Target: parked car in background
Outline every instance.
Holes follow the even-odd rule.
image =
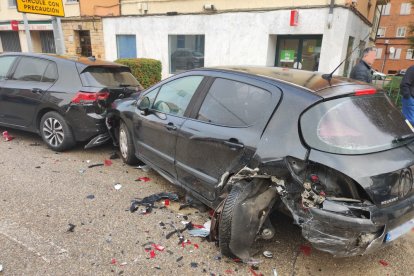
[[[385,80],[386,76],[386,74],[379,72],[373,69],[372,70],[372,75],[374,80]]]
[[[132,75],[128,67],[113,63],[103,61],[99,61],[94,58],[67,58],[59,56],[42,54],[12,53],[0,54],[0,125],[7,127],[30,131],[39,133],[50,148],[56,151],[64,151],[74,146],[76,142],[90,141],[86,147],[96,146],[110,139],[105,122],[106,109],[116,98],[128,96],[140,85]]]
[[[178,49],[172,53],[171,57],[171,61],[172,71],[174,72],[178,70],[187,70],[195,68],[203,67],[204,65],[204,56],[202,53],[189,49],[184,48],[180,48]]]
[[[268,214],[278,211],[289,213],[302,229],[303,236],[316,248],[338,256],[352,256],[372,252],[410,231],[414,224],[413,187],[414,152],[414,134],[400,112],[396,109],[382,90],[370,85],[340,77],[327,78],[319,73],[285,68],[255,67],[225,67],[193,70],[173,76],[146,90],[139,96],[115,101],[108,118],[119,140],[119,145],[122,158],[127,164],[134,164],[138,159],[150,166],[171,182],[184,188],[192,196],[215,210],[210,236],[218,240],[223,254],[249,260],[251,247],[257,238],[271,239],[276,233]]]
[[[399,76],[404,76],[406,72],[407,69],[401,69],[401,71],[400,69],[396,75]]]

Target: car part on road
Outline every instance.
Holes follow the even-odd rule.
[[[92,164],[87,167],[89,168],[91,168],[103,166],[105,165],[102,163],[95,163],[97,164]]]
[[[8,131],[4,131],[3,130],[2,135],[5,141],[10,141],[14,139],[14,137],[10,135],[9,135]]]
[[[162,192],[163,193],[154,194],[146,197],[141,200],[136,199],[132,200],[130,208],[130,212],[134,212],[138,210],[138,206],[144,206],[149,208],[148,211],[149,213],[154,206],[156,202],[162,199],[167,199],[175,201],[179,200],[178,199],[178,195],[174,193],[170,193]]]
[[[74,230],[76,226],[77,225],[75,225],[71,223],[67,224],[69,225],[69,227],[67,231],[68,232],[74,232]]]
[[[63,117],[58,113],[54,111],[45,113],[41,119],[39,128],[43,141],[47,144],[49,148],[59,152],[69,149],[75,145],[75,142],[71,128],[69,126]]]

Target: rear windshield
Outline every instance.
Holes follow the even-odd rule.
[[[135,78],[130,72],[128,68],[124,67],[106,67],[90,66],[85,69],[80,75],[84,86],[105,87],[131,86],[139,86],[138,82]]]
[[[412,136],[413,132],[406,122],[400,111],[396,109],[383,92],[375,95],[365,96],[357,96],[341,98],[320,103],[310,109],[303,114],[300,121],[300,126],[305,142],[311,147],[323,151],[342,154],[361,154],[381,151],[400,146],[414,140],[406,138]]]

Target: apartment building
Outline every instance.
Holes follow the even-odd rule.
[[[332,71],[353,49],[358,48],[336,73],[348,76],[359,55],[358,51],[374,41],[380,15],[378,4],[387,4],[388,0],[298,0],[282,1],[260,0],[256,1],[236,0],[154,0],[150,1],[128,0],[120,0],[121,17],[103,18],[104,41],[106,58],[112,60],[123,57],[146,57],[161,60],[163,67],[163,77],[188,69],[203,66],[238,65],[253,65],[276,66],[328,72]]]
[[[379,71],[388,74],[393,74],[397,73],[401,70],[405,69],[414,64],[414,47],[410,43],[408,39],[409,35],[414,36],[414,34],[409,34],[409,25],[414,23],[414,7],[410,0],[392,0],[391,2],[385,5],[381,6],[381,14],[380,25],[378,29],[376,41],[377,51],[377,58],[373,67]]]
[[[0,0],[0,52],[25,52],[29,50],[25,31],[24,27],[23,15],[17,11],[16,0]],[[56,47],[53,32],[52,20],[50,16],[31,14],[27,14],[33,51],[35,52],[56,53]],[[75,0],[63,0],[65,15],[67,17],[79,16],[79,3]]]

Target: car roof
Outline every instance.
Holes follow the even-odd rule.
[[[2,56],[5,55],[24,56],[33,57],[46,58],[50,60],[56,61],[61,60],[71,61],[87,66],[120,66],[125,67],[124,65],[112,62],[96,59],[93,57],[84,57],[65,55],[59,55],[47,53],[32,53],[12,52],[6,52],[8,53],[3,53]]]
[[[331,80],[329,81],[323,78],[322,73],[303,70],[276,67],[254,66],[219,66],[221,67],[208,68],[204,68],[201,70],[227,71],[247,74],[274,80],[277,81],[286,83],[304,88],[323,97],[324,91],[335,86],[353,85],[367,85],[367,83],[353,80],[348,78],[337,76],[333,76]],[[330,90],[329,94],[331,94]]]

